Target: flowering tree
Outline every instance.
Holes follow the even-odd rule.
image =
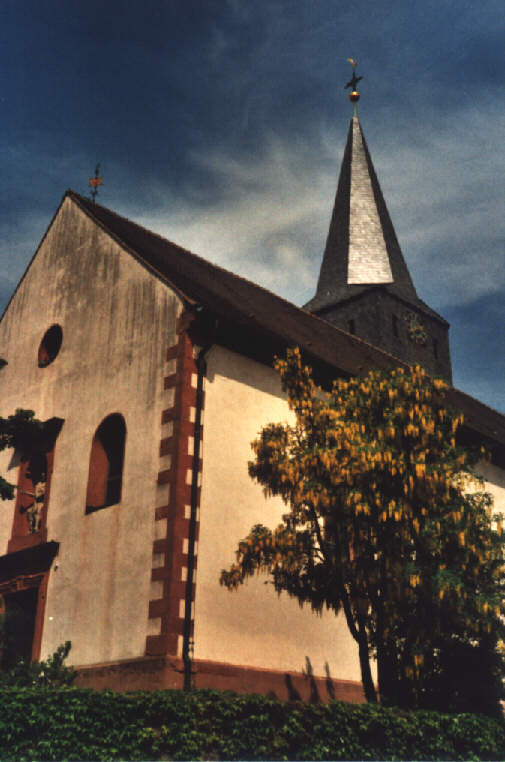
[[[350,631],[358,646],[363,684],[367,701],[377,701],[370,665],[370,657],[377,658],[380,699],[405,706],[427,705],[445,677],[447,656],[459,647],[493,649],[503,630],[504,539],[500,521],[491,516],[492,498],[482,490],[472,468],[481,455],[458,446],[455,435],[463,419],[446,406],[446,383],[429,377],[421,367],[399,368],[388,373],[373,370],[367,376],[335,381],[328,394],[316,386],[297,349],[275,364],[295,417],[295,424],[268,424],[252,445],[256,458],[249,465],[249,474],[264,486],[267,495],[280,495],[290,510],[275,530],[257,524],[239,544],[234,565],[221,573],[221,583],[233,590],[259,570],[269,573],[277,591],[284,591],[319,611],[324,607],[344,614]]]

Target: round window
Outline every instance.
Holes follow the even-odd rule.
[[[45,333],[38,350],[38,366],[42,368],[47,366],[55,359],[59,352],[62,341],[62,329],[58,324],[54,324]]]

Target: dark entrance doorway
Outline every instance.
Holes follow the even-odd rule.
[[[39,589],[38,587],[31,587],[24,590],[4,594],[3,633],[1,655],[1,669],[7,669],[12,666],[20,659],[31,660],[32,654]]]

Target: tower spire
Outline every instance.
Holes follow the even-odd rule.
[[[315,296],[304,307],[311,312],[383,349],[407,362],[419,362],[431,372],[451,380],[451,372],[447,322],[419,299],[401,250],[376,174],[357,114],[355,112],[350,123],[328,235]],[[358,61],[348,59],[353,68],[353,76],[344,89],[352,88],[349,96],[355,107],[360,95],[356,88],[362,77],[357,77],[355,70]]]
[[[382,285],[408,301],[418,301],[418,297],[400,248],[375,171],[359,120],[355,114],[351,120],[323,259],[316,294],[306,306],[310,311],[319,313],[368,288]]]

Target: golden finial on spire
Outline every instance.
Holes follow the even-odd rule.
[[[347,58],[348,62],[352,65],[352,77],[350,81],[345,85],[344,89],[353,88],[349,94],[350,101],[354,104],[354,109],[356,113],[356,104],[360,97],[360,95],[357,89],[357,84],[363,77],[357,77],[355,70],[359,60],[351,58]]]

